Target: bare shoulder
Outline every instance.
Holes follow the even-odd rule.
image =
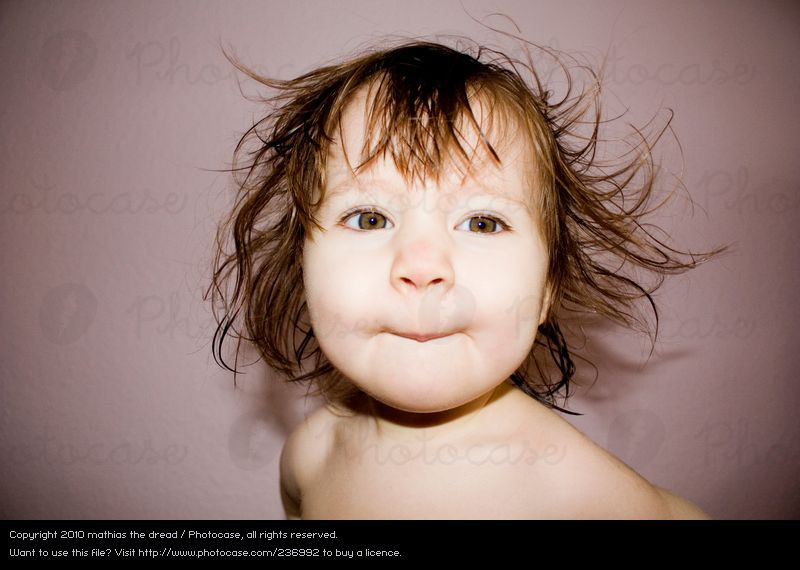
[[[531,399],[529,419],[525,422],[527,431],[538,430],[540,445],[554,445],[561,450],[557,462],[539,469],[541,483],[547,488],[547,500],[537,503],[537,510],[545,514],[542,518],[583,519],[710,519],[708,515],[691,503],[666,490],[652,484],[617,457],[597,444],[552,410]]]
[[[322,407],[311,414],[291,432],[284,443],[280,457],[280,489],[282,502],[288,519],[297,519],[301,517],[303,491],[310,483],[327,457],[331,446],[332,428],[335,417],[326,406]]]
[[[686,500],[651,483],[632,468],[608,451],[586,438],[582,445],[578,446],[567,475],[562,480],[566,493],[573,498],[567,503],[574,518],[633,519],[711,519],[708,515]]]
[[[695,505],[687,500],[663,488],[656,487],[656,489],[665,501],[669,512],[669,519],[686,520],[712,520],[712,517]]]

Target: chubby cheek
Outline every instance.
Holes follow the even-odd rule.
[[[379,325],[375,308],[376,275],[355,257],[345,254],[337,248],[307,242],[304,252],[303,278],[309,312],[316,337],[324,350],[354,342],[364,338]]]
[[[535,267],[517,264],[515,267],[505,266],[493,274],[494,278],[487,278],[476,281],[471,285],[475,293],[477,307],[474,320],[471,324],[471,334],[483,353],[493,360],[498,367],[505,369],[510,367],[512,372],[522,362],[529,352],[535,340],[544,294],[544,276]]]

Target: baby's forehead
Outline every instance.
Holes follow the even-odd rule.
[[[507,113],[494,113],[488,110],[487,103],[477,98],[472,106],[477,125],[462,116],[454,127],[461,151],[453,140],[444,145],[435,139],[436,129],[415,131],[414,135],[428,135],[428,140],[421,140],[419,136],[407,141],[403,132],[377,132],[371,125],[367,115],[375,109],[368,89],[361,89],[345,107],[331,134],[332,141],[327,145],[325,172],[323,188],[326,199],[346,192],[367,191],[376,188],[398,191],[400,186],[420,189],[430,186],[464,195],[487,195],[516,202],[533,212],[532,195],[538,184],[532,147],[522,128],[512,122],[514,118]],[[388,142],[378,155],[372,151],[381,141]],[[424,163],[423,153],[428,160],[435,158],[435,169]]]
[[[408,195],[412,192],[433,189],[442,194],[466,198],[478,196],[484,196],[530,208],[530,199],[531,189],[522,173],[511,165],[499,168],[488,161],[472,165],[470,172],[464,172],[452,164],[441,170],[438,178],[419,181],[411,179],[401,173],[391,158],[383,156],[375,159],[354,173],[341,157],[341,152],[331,151],[329,158],[325,188],[325,201],[351,194],[383,196]]]

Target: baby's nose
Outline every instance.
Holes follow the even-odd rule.
[[[454,272],[450,255],[445,236],[434,232],[425,232],[425,234],[406,240],[402,243],[398,244],[392,266],[391,277],[393,284],[402,291],[413,290],[425,291],[432,287],[438,286],[447,288],[452,287],[454,280]]]

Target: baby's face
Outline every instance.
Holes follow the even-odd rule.
[[[344,160],[340,144],[332,145],[326,175],[325,199],[317,214],[325,232],[315,231],[305,239],[303,259],[304,283],[312,326],[321,348],[332,364],[362,390],[392,408],[413,412],[433,412],[452,409],[480,398],[506,380],[527,357],[546,312],[547,251],[530,206],[532,191],[526,171],[524,145],[515,140],[497,149],[503,164],[501,168],[485,159],[474,177],[463,179],[454,169],[438,183],[408,186],[390,158],[373,163],[355,179]],[[343,116],[344,144],[352,164],[358,164],[363,141],[363,99],[355,99]]]

